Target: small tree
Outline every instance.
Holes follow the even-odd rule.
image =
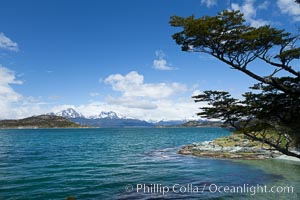
[[[211,106],[203,108],[199,115],[208,118],[219,118],[230,124],[238,130],[253,139],[261,141],[267,144],[285,154],[300,157],[300,156],[290,151],[289,147],[292,145],[299,147],[300,143],[299,135],[300,129],[300,72],[295,69],[291,64],[293,60],[300,58],[300,48],[295,47],[299,37],[293,36],[287,32],[273,28],[269,26],[263,26],[256,28],[250,26],[246,24],[242,14],[238,11],[228,11],[226,10],[213,17],[207,16],[196,19],[192,16],[187,18],[175,16],[171,17],[170,24],[175,27],[181,27],[183,30],[174,34],[173,37],[177,44],[181,45],[183,51],[206,53],[229,65],[232,68],[242,72],[256,80],[258,83],[251,87],[252,91],[243,94],[244,100],[239,100],[231,97],[228,92],[214,91],[204,91],[204,93],[194,97],[196,102],[202,101],[207,102]],[[261,75],[253,71],[248,65],[255,60],[260,60],[268,67],[274,69],[267,75]]]

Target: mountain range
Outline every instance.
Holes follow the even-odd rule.
[[[47,113],[50,115],[60,116],[68,119],[73,122],[86,126],[100,127],[104,128],[121,127],[154,127],[154,124],[147,122],[143,120],[135,119],[128,118],[118,113],[112,111],[106,112],[103,111],[98,114],[99,115],[85,116],[74,109],[72,108],[68,108],[68,109],[60,111],[56,113]]]
[[[112,111],[105,112],[103,111],[98,114],[99,115],[86,116],[72,108],[70,108],[54,113],[48,113],[48,115],[62,117],[67,119],[74,123],[79,124],[83,126],[95,127],[108,128],[113,128],[136,127],[225,127],[221,121],[194,120],[176,120],[152,122],[147,121],[138,119],[129,118],[119,113]]]
[[[191,127],[227,127],[220,121],[196,120],[189,121],[187,120],[176,120],[166,121],[150,122],[142,120],[129,118],[118,113],[112,111],[106,112],[101,112],[97,115],[89,116],[85,116],[72,108],[71,108],[54,113],[48,113],[43,115],[35,116],[17,120],[0,120],[0,128],[72,128],[92,127],[111,128],[138,127],[159,127],[163,128],[170,127],[186,128]]]
[[[174,126],[182,124],[188,121],[186,120],[178,120],[164,121],[152,122],[148,122],[144,120],[129,118],[119,113],[112,111],[105,112],[103,111],[98,114],[99,115],[86,116],[72,108],[70,108],[54,113],[48,113],[48,115],[51,115],[63,117],[68,119],[73,122],[86,126],[90,126],[107,128],[116,127],[145,127],[168,126]]]
[[[106,112],[103,111],[98,114],[99,115],[86,116],[78,112],[74,109],[73,108],[69,108],[55,113],[47,113],[50,115],[60,116],[66,118],[70,119],[77,118],[95,119],[105,119],[103,118],[110,119],[125,119],[127,118],[119,113],[117,113],[112,111]]]

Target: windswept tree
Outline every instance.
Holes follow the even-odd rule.
[[[206,53],[225,63],[234,69],[240,71],[256,80],[258,83],[251,87],[249,92],[243,94],[244,99],[235,99],[228,92],[218,91],[205,91],[201,94],[194,96],[196,102],[208,102],[209,107],[203,107],[199,115],[203,117],[221,119],[230,124],[238,130],[251,138],[265,143],[285,154],[298,157],[300,156],[290,151],[290,146],[300,147],[300,72],[292,65],[295,60],[300,58],[300,48],[296,46],[299,38],[283,30],[279,30],[268,25],[256,28],[247,25],[243,17],[243,14],[238,11],[229,11],[225,10],[215,16],[206,16],[199,18],[192,16],[186,18],[177,16],[172,16],[170,22],[171,26],[182,28],[182,31],[175,33],[173,38],[183,51],[197,53]],[[271,72],[268,74],[262,74],[256,73],[250,66],[254,61]]]

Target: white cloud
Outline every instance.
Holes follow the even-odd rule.
[[[166,71],[168,70],[172,70],[172,67],[168,66],[168,64],[166,60],[164,59],[158,59],[157,61],[157,59],[153,61],[153,65],[155,69],[160,70]]]
[[[264,2],[259,5],[258,4],[258,9],[265,10],[267,10],[270,4],[270,2],[266,1],[264,1]]]
[[[47,111],[45,104],[49,104],[42,101],[38,99],[31,97],[25,97],[13,89],[12,85],[18,84],[19,85],[24,83],[21,81],[16,79],[15,73],[7,68],[3,67],[0,63],[0,119],[11,119],[28,117],[28,116],[41,114]]]
[[[18,45],[17,43],[12,41],[11,39],[4,35],[4,33],[0,32],[0,49],[3,49],[11,51],[17,51],[19,50]]]
[[[97,115],[102,111],[113,111],[121,114],[126,117],[150,121],[190,119],[196,119],[200,118],[196,114],[199,110],[200,106],[205,105],[202,103],[195,103],[191,96],[193,91],[193,94],[197,94],[201,92],[198,88],[199,85],[191,88],[194,90],[187,90],[187,87],[183,83],[145,83],[144,76],[134,71],[132,71],[124,75],[120,74],[113,74],[104,79],[103,78],[103,83],[110,85],[112,89],[118,93],[114,95],[107,95],[104,101],[94,101],[89,103],[76,106],[74,105],[62,105],[53,107],[52,111],[55,112],[69,108],[73,108],[84,115],[89,116]]]
[[[113,111],[118,112],[128,117],[146,120],[160,120],[164,119],[169,120],[182,119],[196,117],[195,114],[198,110],[199,104],[195,104],[191,98],[191,94],[186,95],[187,88],[184,84],[175,82],[171,83],[144,83],[144,76],[135,71],[132,71],[125,75],[117,74],[113,74],[104,79],[104,83],[111,85],[113,90],[119,92],[119,95],[115,96],[108,95],[105,102],[95,102],[85,105],[78,106],[76,109],[87,115],[92,115],[99,114],[100,111]],[[180,94],[180,98],[178,98]]]
[[[281,12],[281,13],[290,15],[291,16],[292,16],[295,21],[300,21],[300,5],[299,5],[293,0],[277,0],[277,5],[279,8]]]
[[[88,94],[92,97],[95,97],[100,95],[100,93],[96,92],[92,92]]]
[[[252,27],[258,27],[269,24],[269,22],[262,19],[255,19],[256,17],[256,11],[257,11],[255,7],[254,6],[254,0],[246,0],[244,4],[240,6],[239,4],[233,3],[231,5],[232,10],[239,10],[244,14],[244,18],[245,18],[247,22],[249,22]]]
[[[16,79],[14,72],[0,65],[0,103],[2,106],[6,104],[12,102],[17,102],[21,97],[21,95],[14,91],[12,87],[11,88],[11,84],[22,84],[22,82],[17,80]],[[2,108],[4,107],[0,107]]]
[[[200,94],[201,94],[203,93],[199,90],[195,90],[192,94],[192,96],[196,96]]]
[[[155,121],[164,120],[171,120],[194,119],[200,118],[196,116],[196,113],[199,112],[199,107],[203,104],[195,103],[189,96],[185,99],[181,100],[169,100],[171,99],[156,100],[152,101],[152,103],[149,108],[142,106],[131,106],[125,103],[119,102],[114,104],[109,102],[94,102],[77,106],[71,105],[64,105],[55,107],[55,111],[59,111],[71,107],[80,112],[86,116],[98,115],[102,111],[112,111],[120,113],[128,118],[132,118],[150,121],[155,120]],[[156,105],[152,108],[150,108],[151,105]],[[137,101],[136,104],[140,104]]]
[[[155,69],[160,70],[166,71],[169,70],[173,70],[173,66],[172,68],[165,58],[166,56],[162,50],[158,50],[155,52],[157,59],[156,58],[153,62],[153,65]]]
[[[138,97],[151,98],[155,99],[156,98],[167,98],[179,92],[182,92],[186,91],[186,86],[183,84],[175,82],[171,83],[144,83],[144,76],[137,73],[137,72],[133,71],[123,76],[123,75],[119,74],[115,74],[111,75],[104,80],[104,83],[109,84],[111,85],[113,90],[117,91],[122,92],[122,96],[127,97]]]
[[[217,5],[217,0],[201,0],[201,3],[206,5],[208,8],[213,6]]]
[[[55,112],[54,113],[64,110],[65,110],[69,108],[75,109],[79,109],[74,105],[69,104],[65,104],[63,105],[57,105],[51,108],[51,112]]]
[[[156,109],[157,107],[156,103],[146,99],[140,98],[124,98],[126,97],[119,98],[115,98],[111,96],[108,96],[106,100],[108,104],[115,105],[121,105],[130,108],[136,108],[140,109],[149,110]]]
[[[134,71],[124,75],[118,74],[113,74],[107,77],[103,82],[111,86],[113,90],[117,92],[116,96],[108,95],[104,101],[96,101],[78,105],[52,105],[46,102],[42,102],[42,98],[25,97],[15,91],[12,87],[13,84],[22,84],[22,82],[17,79],[14,72],[4,67],[0,66],[0,119],[17,118],[21,118],[51,112],[57,112],[69,108],[73,108],[79,112],[87,116],[96,115],[103,111],[115,111],[129,118],[133,118],[145,120],[168,120],[191,119],[197,119],[196,114],[199,110],[200,103],[194,103],[193,99],[191,98],[192,94],[186,94],[193,91],[187,89],[184,84],[175,82],[173,83],[144,83],[144,76]]]

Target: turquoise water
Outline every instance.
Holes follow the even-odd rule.
[[[185,156],[176,154],[177,150],[182,146],[190,143],[209,140],[231,134],[228,130],[217,128],[206,128],[162,129],[149,128],[145,129],[46,129],[24,130],[0,130],[0,199],[65,199],[69,196],[73,196],[77,199],[205,199],[275,199],[300,199],[299,187],[300,179],[300,165],[294,162],[274,161],[250,161],[242,162]],[[250,186],[259,184],[276,185],[294,185],[294,193],[258,194],[254,195],[243,193],[238,194],[219,192],[212,192],[207,188],[210,184],[236,186],[246,184]],[[149,188],[155,184],[172,188],[176,183],[175,191],[170,191],[164,195],[160,192],[137,190],[143,184]],[[202,191],[195,192],[180,192],[179,187],[183,186],[187,189],[190,184]]]

